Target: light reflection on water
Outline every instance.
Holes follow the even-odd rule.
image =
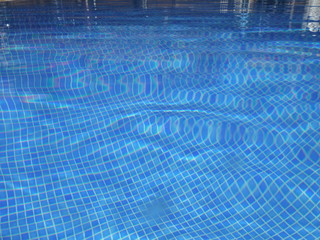
[[[213,12],[234,14],[236,16],[235,20],[240,29],[244,31],[252,24],[252,21],[258,21],[250,16],[254,13],[259,13],[269,16],[269,20],[266,16],[260,18],[260,22],[254,22],[254,24],[262,27],[266,25],[267,21],[271,21],[274,14],[282,14],[281,18],[282,28],[293,29],[303,29],[315,33],[319,31],[320,21],[320,0],[278,1],[255,1],[251,0],[237,1],[181,1],[177,0],[165,1],[146,0],[118,1],[104,1],[100,0],[90,1],[86,0],[74,1],[34,1],[12,0],[0,1],[0,15],[2,15],[0,22],[0,27],[4,30],[10,27],[10,21],[13,16],[9,16],[6,12],[6,8],[33,7],[38,9],[34,11],[41,11],[41,7],[50,6],[56,11],[55,22],[62,22],[68,19],[75,23],[81,19],[85,19],[84,24],[91,25],[97,24],[102,17],[100,12],[109,9],[119,10],[132,9],[141,9],[147,11],[143,13],[145,18],[148,18],[148,10],[157,9],[164,9],[162,17],[166,18],[166,11],[174,9],[188,9],[194,12]],[[31,25],[38,19],[28,16]],[[74,17],[71,9],[77,9],[78,15]],[[65,11],[64,7],[71,10]],[[135,17],[141,17],[141,13],[140,16],[132,16]]]

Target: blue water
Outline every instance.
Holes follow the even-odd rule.
[[[320,60],[320,1],[314,1],[228,1],[122,1],[0,1],[0,229],[1,240],[36,239],[174,239],[252,239],[256,240],[277,239],[320,239],[320,164],[319,160]]]

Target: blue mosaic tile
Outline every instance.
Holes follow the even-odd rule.
[[[77,1],[66,0],[55,3],[47,1],[37,6],[34,2],[0,1],[0,238],[5,240],[38,239],[215,239],[223,240],[238,239],[320,239],[319,108],[320,104],[319,83],[319,6],[310,1],[273,3],[261,2],[173,1]]]

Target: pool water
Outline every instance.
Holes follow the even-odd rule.
[[[84,0],[74,1],[0,1],[0,238],[4,240],[33,239],[217,239],[291,239],[320,239],[320,164],[319,160],[320,102],[320,2],[316,0],[304,1],[166,1],[162,0],[120,1]]]

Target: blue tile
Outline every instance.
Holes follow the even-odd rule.
[[[285,25],[298,30],[309,22],[301,23],[303,12],[294,9],[295,21],[288,24],[288,12],[292,12],[292,4],[288,2],[278,5],[258,3],[251,6],[249,18],[226,5],[222,15],[219,11],[221,3],[187,3],[185,9],[175,5],[166,8],[164,18],[161,0],[157,8],[150,2],[147,9],[139,9],[140,2],[134,3],[136,8],[94,4],[90,1],[83,5],[80,0],[79,5],[59,6],[59,11],[45,3],[39,7],[6,4],[4,38],[0,47],[5,52],[1,71],[2,83],[9,86],[0,86],[4,96],[0,102],[5,127],[0,127],[0,144],[7,148],[0,169],[0,188],[6,192],[0,203],[1,225],[5,238],[56,239],[72,238],[83,239],[135,238],[148,239],[267,239],[298,238],[317,239],[320,213],[318,209],[320,179],[315,169],[319,153],[316,147],[319,129],[317,107],[319,98],[317,80],[319,71],[315,60],[318,35],[307,28],[302,31],[287,31]],[[162,199],[166,204],[163,212],[151,220],[146,217],[146,210],[155,199]],[[273,11],[268,15],[260,14],[271,7]]]

